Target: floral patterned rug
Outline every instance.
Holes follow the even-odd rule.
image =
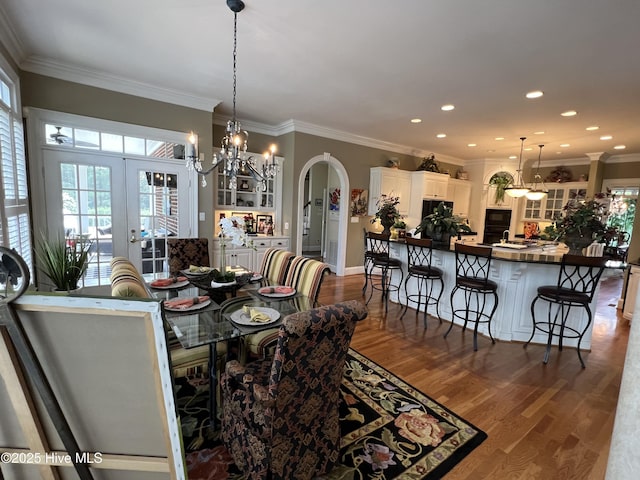
[[[342,436],[341,461],[323,480],[369,479],[386,480],[399,478],[432,480],[440,478],[488,437],[485,433],[401,380],[380,366],[351,349],[347,358],[342,385],[341,420]],[[207,404],[208,386],[206,380],[190,379],[178,379],[178,402],[181,415],[187,466],[190,480],[213,479],[241,479],[241,475],[217,434],[209,428]]]

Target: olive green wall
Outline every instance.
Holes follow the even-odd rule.
[[[132,124],[174,131],[188,132],[193,131],[199,135],[199,149],[209,159],[212,154],[212,114],[204,111],[175,105],[57,79],[23,71],[20,74],[22,106],[38,108]],[[206,220],[199,223],[199,235],[213,236],[212,206],[213,202],[213,185],[210,181],[206,188],[200,187],[198,210],[206,212]]]

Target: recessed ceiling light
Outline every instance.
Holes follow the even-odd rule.
[[[490,149],[486,151],[488,152],[486,153],[494,153],[495,151],[496,150]]]
[[[478,145],[474,143],[470,143],[466,146],[471,147],[475,147]]]
[[[615,148],[613,149],[622,150],[626,148],[626,146],[624,145],[617,145],[613,147]]]
[[[495,137],[495,140],[498,141],[504,140],[504,137]]]
[[[543,135],[546,133],[543,131],[537,131],[533,133],[536,135]]]
[[[560,144],[561,149],[562,148],[565,148],[570,147],[570,144],[566,143],[562,144]]]
[[[438,138],[446,138],[447,135],[444,133],[440,133],[435,136]]]
[[[410,120],[412,122],[410,123],[418,124],[416,123],[421,123],[422,121],[422,119],[418,118],[414,118]]]
[[[568,110],[570,111],[566,111],[560,114],[562,115],[560,116],[569,117],[577,115],[577,112],[573,110]]]
[[[515,155],[512,155],[507,158],[512,159],[516,159],[519,157]]]
[[[531,151],[532,149],[532,147],[528,147],[524,148],[524,151]]]
[[[446,104],[441,107],[441,110],[445,111],[449,111],[454,110],[455,106],[451,104]]]
[[[589,131],[595,131],[599,129],[599,126],[594,125],[592,126],[586,127],[586,130]]]
[[[611,140],[613,137],[610,135],[604,135],[600,137],[600,140]]]
[[[535,90],[537,91],[531,91],[526,94],[526,98],[532,99],[539,98],[543,96],[543,92],[539,90]]]

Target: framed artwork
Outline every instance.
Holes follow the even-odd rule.
[[[269,224],[272,224],[273,220],[272,216],[270,215],[257,215],[256,220],[257,225],[256,232],[256,233],[261,234],[266,234],[268,229]]]
[[[351,216],[367,216],[368,200],[368,190],[364,189],[352,189],[351,194]]]
[[[315,206],[318,207],[322,207],[323,205],[323,199],[321,198],[316,198],[315,201]]]
[[[251,214],[250,212],[232,212],[232,216],[239,217],[243,219]]]
[[[340,205],[340,188],[334,188],[329,194],[329,210],[334,211],[339,211]]]

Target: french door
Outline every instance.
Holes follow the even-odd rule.
[[[88,151],[43,149],[44,174],[47,180],[45,186],[47,229],[50,236],[62,231],[66,238],[80,237],[90,240],[90,265],[84,280],[84,286],[109,285],[110,261],[115,256],[127,256],[143,274],[167,273],[167,256],[166,239],[171,236],[186,237],[197,234],[192,224],[194,204],[190,188],[189,175],[181,161],[157,159],[135,159]]]

